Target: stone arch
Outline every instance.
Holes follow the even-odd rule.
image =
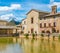
[[[47,29],[46,33],[50,33],[49,29],[48,31]]]
[[[54,28],[52,28],[52,33],[56,33],[56,29]]]
[[[42,32],[43,33],[45,33],[44,29]]]

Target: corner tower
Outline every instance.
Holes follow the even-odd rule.
[[[57,5],[53,5],[55,6],[52,6],[52,9],[51,14],[56,14],[57,12]]]

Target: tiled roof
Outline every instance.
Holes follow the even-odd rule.
[[[1,29],[11,29],[18,28],[16,26],[0,26]]]
[[[60,13],[55,13],[57,14],[49,14],[42,17],[54,16],[59,15],[60,15]]]
[[[0,20],[0,22],[8,22],[5,20]]]
[[[28,14],[33,10],[37,12],[47,13],[51,13],[49,12],[43,11],[35,9],[31,9],[26,15]]]

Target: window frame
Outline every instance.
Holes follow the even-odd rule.
[[[55,23],[54,21],[53,26],[56,27],[56,22]]]
[[[42,23],[40,23],[40,28],[42,28]]]
[[[33,16],[31,19],[31,24],[35,23],[34,22]]]
[[[44,27],[46,27],[46,23],[44,23]]]

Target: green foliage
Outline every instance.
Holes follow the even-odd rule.
[[[55,40],[55,36],[53,36],[53,40]]]
[[[25,32],[21,31],[21,35],[22,34]]]
[[[32,35],[33,39],[35,36],[35,34],[33,32]]]
[[[60,39],[60,34],[58,37],[59,41]]]
[[[26,34],[23,35],[26,36],[27,39],[29,35],[27,32]]]
[[[41,37],[44,37],[44,34],[41,34]]]
[[[9,37],[5,38],[7,37],[1,37],[0,39],[0,43],[13,43],[13,38],[7,38]]]

